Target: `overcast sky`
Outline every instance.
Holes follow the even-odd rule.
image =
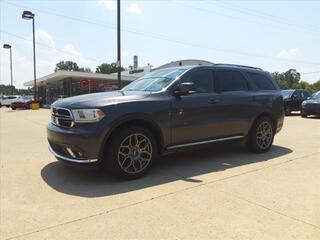
[[[294,68],[302,73],[302,79],[312,83],[320,79],[320,1],[207,1],[203,0],[191,1],[156,1],[152,0],[136,1],[122,1],[122,61],[124,68],[132,64],[133,55],[139,55],[139,66],[149,63],[155,66],[179,59],[202,59],[217,63],[232,63],[256,66],[269,71],[283,71]],[[37,75],[39,77],[53,72],[56,63],[62,60],[76,61],[80,67],[89,67],[95,70],[96,66],[104,62],[112,62],[116,60],[116,1],[89,0],[49,1],[31,1],[27,0],[15,1],[0,0],[1,15],[0,32],[0,41],[1,45],[5,43],[11,44],[13,48],[14,84],[18,87],[23,87],[23,83],[33,79],[32,44],[32,26],[31,21],[22,20],[21,15],[23,10],[29,10],[35,13],[36,33]],[[10,84],[9,57],[9,51],[1,47],[1,83]]]

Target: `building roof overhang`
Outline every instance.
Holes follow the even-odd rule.
[[[71,71],[58,71],[51,74],[44,76],[40,78],[36,79],[36,83],[40,85],[46,84],[52,82],[59,81],[67,78],[80,79],[104,80],[117,80],[117,74],[112,74],[92,73],[85,72]],[[135,76],[131,76],[121,74],[121,80],[126,81],[133,81],[138,78]],[[32,87],[34,84],[34,80],[24,83],[24,86],[28,87]]]

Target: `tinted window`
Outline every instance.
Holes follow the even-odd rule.
[[[292,95],[293,98],[301,98],[301,95],[297,92],[299,91],[295,91]]]
[[[225,91],[239,91],[248,90],[248,87],[247,82],[243,75],[238,71],[232,70],[218,70],[217,73],[218,82],[219,90],[224,92]]]
[[[274,90],[276,89],[271,80],[265,76],[261,74],[253,73],[248,73],[248,74],[256,86],[259,90]]]
[[[194,83],[198,92],[202,92],[203,93],[208,92],[212,92],[213,90],[213,72],[210,70],[200,70],[192,73],[188,76],[184,82],[190,82]]]
[[[301,94],[303,98],[307,98],[311,96],[310,95],[307,91],[302,91]]]

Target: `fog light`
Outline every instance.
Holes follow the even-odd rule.
[[[71,157],[76,158],[76,156],[71,149],[72,148],[68,148],[67,146],[66,150],[70,156],[73,156]]]

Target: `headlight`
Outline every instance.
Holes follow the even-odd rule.
[[[78,123],[86,123],[97,122],[101,120],[106,115],[99,109],[73,109],[72,112],[74,117],[74,121]]]
[[[301,105],[304,106],[307,104],[306,100],[305,102],[304,100]]]

